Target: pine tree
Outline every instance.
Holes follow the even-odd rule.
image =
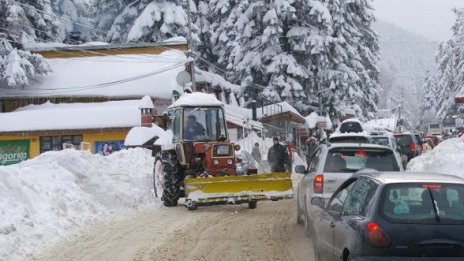
[[[428,126],[428,124],[436,122],[437,120],[436,116],[437,108],[436,108],[438,96],[437,89],[438,88],[436,79],[428,72],[427,73],[424,80],[423,87],[423,93],[420,107],[419,112],[420,110],[419,128],[424,129]]]

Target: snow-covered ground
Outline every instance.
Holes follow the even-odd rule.
[[[58,152],[47,152],[33,159],[14,165],[0,167],[0,260],[31,260],[38,256],[41,251],[63,240],[69,239],[86,226],[93,222],[107,219],[111,217],[147,210],[156,211],[162,208],[159,200],[153,196],[152,180],[153,159],[149,150],[137,148],[117,152],[105,157],[71,149]],[[464,140],[452,139],[443,142],[432,151],[412,160],[408,166],[408,171],[427,171],[464,176],[461,171],[464,167]],[[294,166],[305,162],[295,155]],[[296,176],[295,182],[299,180],[301,176]]]
[[[69,238],[91,222],[106,219],[111,216],[146,209],[159,209],[160,203],[153,195],[152,182],[152,175],[153,159],[149,150],[141,149],[132,149],[118,152],[106,157],[72,149],[58,152],[47,152],[36,158],[14,165],[0,167],[0,260],[30,260],[37,256],[41,250],[54,245],[57,241]]]

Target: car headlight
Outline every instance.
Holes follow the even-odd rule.
[[[218,159],[214,159],[213,162],[214,165],[218,165],[219,164],[219,160]]]

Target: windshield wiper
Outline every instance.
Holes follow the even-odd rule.
[[[439,210],[437,205],[434,199],[430,186],[429,185],[428,189],[430,196],[432,200],[432,204],[435,215],[435,218],[437,222],[440,222]]]

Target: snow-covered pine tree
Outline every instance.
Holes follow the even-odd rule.
[[[6,85],[12,88],[20,88],[29,84],[29,78],[38,75],[44,75],[51,71],[50,67],[40,55],[32,54],[28,51],[22,50],[24,41],[59,41],[59,27],[60,23],[58,18],[53,12],[51,2],[47,0],[29,1],[2,0],[0,4],[0,80],[6,82]]]
[[[454,102],[454,97],[459,93],[464,92],[464,51],[462,47],[464,44],[464,9],[455,9],[454,11],[457,16],[456,21],[452,28],[453,35],[449,40],[440,44],[436,59],[438,64],[438,84],[439,88],[437,117],[442,120],[448,113]]]
[[[437,106],[437,82],[435,78],[428,72],[427,72],[424,79],[423,88],[423,94],[421,98],[421,103],[419,111],[420,111],[419,120],[419,128],[424,130],[427,128],[428,124],[433,123],[437,121],[436,115],[437,111],[436,104]]]
[[[73,31],[77,31],[81,32],[81,39],[85,41],[90,41],[97,37],[98,35],[94,28],[95,27],[94,22],[95,22],[90,10],[92,9],[88,3],[84,1],[66,0],[52,0],[54,13],[59,17],[60,21],[60,36],[61,40],[66,39],[69,33]]]
[[[378,100],[379,76],[378,62],[379,58],[379,49],[377,36],[371,27],[374,20],[373,10],[371,6],[371,0],[354,0],[350,1],[330,0],[329,5],[332,16],[334,33],[333,32],[334,43],[332,47],[330,58],[333,71],[331,75],[330,84],[335,86],[335,94],[334,99],[331,103],[339,108],[333,108],[337,111],[346,107],[354,109],[359,117],[364,118],[364,117],[373,118]]]
[[[158,42],[176,36],[186,36],[188,31],[187,16],[186,12],[181,5],[179,0],[148,0],[126,1],[100,0],[97,5],[101,14],[105,14],[100,18],[97,29],[104,31],[110,29],[106,39],[111,42]]]

